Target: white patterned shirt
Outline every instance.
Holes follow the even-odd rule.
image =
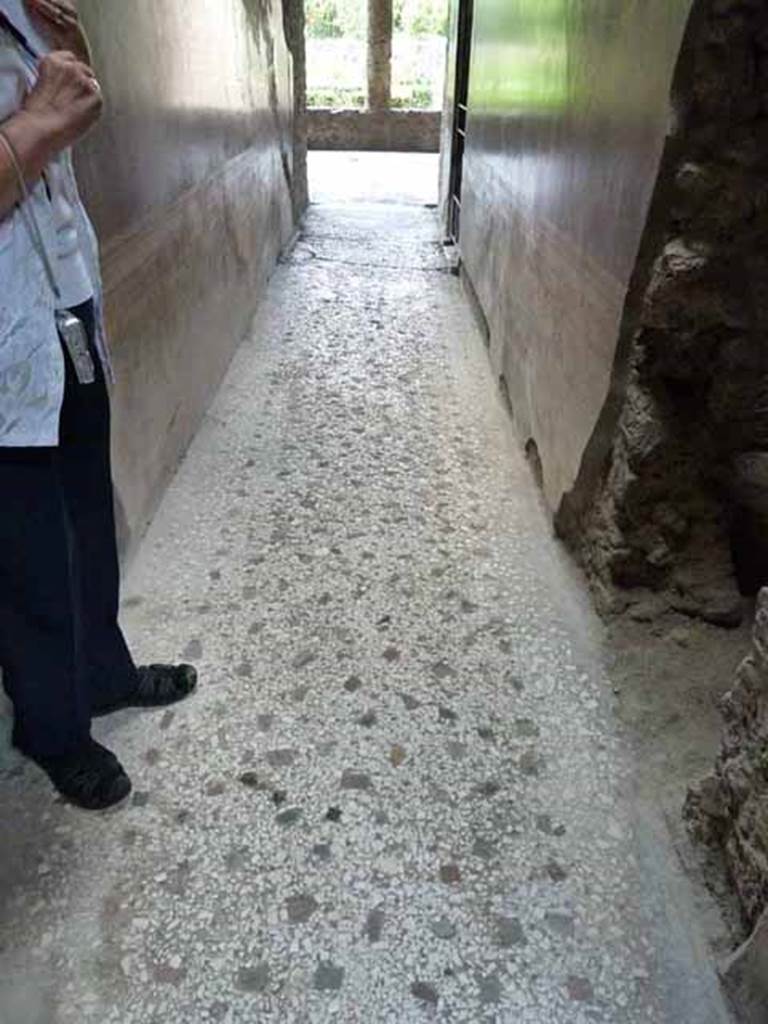
[[[55,310],[59,303],[30,230],[30,217],[33,212],[54,269],[58,247],[56,217],[45,183],[41,180],[31,188],[29,204],[20,204],[0,220],[0,447],[48,447],[57,445],[65,376],[63,351],[55,323]],[[79,198],[70,153],[66,152],[59,161],[59,173],[64,175],[67,194],[71,197],[79,245],[90,278],[97,316],[97,345],[107,376],[111,377],[101,310],[101,287],[95,234]],[[34,61],[12,34],[0,27],[0,124],[17,113],[35,78]],[[20,29],[0,0],[0,10]]]

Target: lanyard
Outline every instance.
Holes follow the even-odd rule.
[[[0,10],[0,26],[10,33],[23,51],[28,63],[30,58],[36,64],[39,59],[39,55],[31,46],[24,35],[18,30],[4,13]]]

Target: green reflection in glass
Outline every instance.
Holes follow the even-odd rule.
[[[568,51],[567,46],[568,0],[476,0],[476,31],[470,104],[472,109],[487,112],[521,110],[541,113],[560,111],[566,106],[568,97]]]

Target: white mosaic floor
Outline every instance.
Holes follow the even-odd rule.
[[[709,968],[676,915],[662,855],[636,832],[622,743],[613,723],[610,685],[599,674],[590,614],[550,535],[457,279],[445,272],[435,215],[417,205],[314,206],[297,249],[279,269],[254,325],[125,583],[125,624],[140,659],[191,658],[201,667],[202,687],[195,699],[166,713],[126,713],[98,726],[133,775],[135,791],[130,805],[106,816],[88,816],[56,802],[35,769],[13,763],[0,780],[4,841],[0,861],[0,1024],[219,1024],[442,1021],[458,1024],[581,1024],[586,1022],[704,1024],[726,1020]]]

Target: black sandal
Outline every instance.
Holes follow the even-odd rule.
[[[35,762],[45,771],[56,790],[71,803],[85,810],[103,810],[116,805],[125,799],[131,791],[131,782],[117,758],[113,753],[91,739],[85,747],[71,754],[47,758],[34,758]]]
[[[164,707],[184,699],[195,691],[197,684],[197,671],[192,665],[155,665],[143,666],[137,669],[137,683],[135,689],[126,697],[112,705],[93,708],[91,717],[98,717],[128,708],[155,708]]]

